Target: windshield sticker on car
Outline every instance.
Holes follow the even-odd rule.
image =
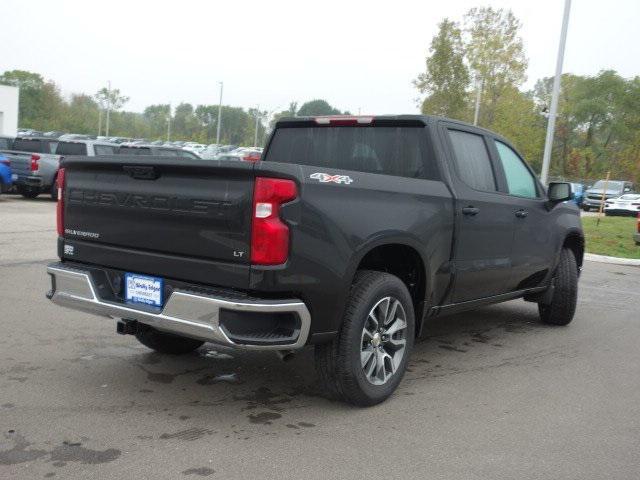
[[[321,183],[333,183],[349,185],[354,181],[351,177],[344,175],[334,175],[323,173],[317,172],[319,173],[314,173],[310,175],[311,179],[317,180]]]

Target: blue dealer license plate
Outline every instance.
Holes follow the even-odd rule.
[[[131,273],[125,273],[125,298],[127,302],[144,304],[157,307],[162,307],[163,303],[163,279],[161,278],[142,275]]]

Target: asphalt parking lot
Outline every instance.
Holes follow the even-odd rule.
[[[272,353],[238,353],[207,345],[192,355],[170,358],[150,352],[132,337],[115,335],[115,322],[50,305],[44,296],[49,284],[44,265],[55,258],[55,205],[45,198],[29,201],[13,196],[0,196],[0,316],[3,326],[0,349],[0,479],[202,478],[327,479],[418,478],[441,479],[637,479],[640,465],[640,268],[587,263],[581,280],[579,307],[574,322],[567,328],[540,325],[535,305],[520,300],[430,322],[427,338],[417,343],[406,378],[390,401],[371,409],[359,409],[325,399],[316,386],[310,349],[285,364]]]

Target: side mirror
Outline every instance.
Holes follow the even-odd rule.
[[[572,200],[574,197],[571,184],[566,182],[550,182],[548,189],[548,197],[551,204],[555,204],[570,200]]]

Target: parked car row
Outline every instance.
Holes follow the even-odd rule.
[[[573,197],[572,201],[584,211],[599,210],[604,196],[604,209],[605,213],[615,214],[614,211],[621,205],[635,207],[627,212],[634,215],[639,211],[636,207],[635,201],[637,200],[633,195],[637,196],[632,182],[620,180],[599,180],[591,185],[579,182],[571,182]],[[627,209],[623,208],[619,213],[624,215]]]
[[[130,139],[119,137],[100,137],[78,134],[68,134],[56,135],[61,132],[39,132],[42,136],[27,136],[14,138],[0,137],[0,175],[1,191],[6,192],[13,189],[26,198],[34,198],[43,193],[49,193],[53,199],[57,200],[57,189],[56,180],[62,157],[85,156],[93,157],[123,154],[130,155],[175,157],[196,160],[202,159],[213,160],[256,161],[261,158],[262,148],[246,148],[233,145],[205,145],[182,141],[170,142],[157,141],[153,142],[143,139]]]
[[[632,182],[619,180],[599,180],[585,191],[582,207],[584,211],[597,210],[599,209],[603,198],[604,197],[605,202],[619,197],[626,194],[634,193],[634,186]]]

